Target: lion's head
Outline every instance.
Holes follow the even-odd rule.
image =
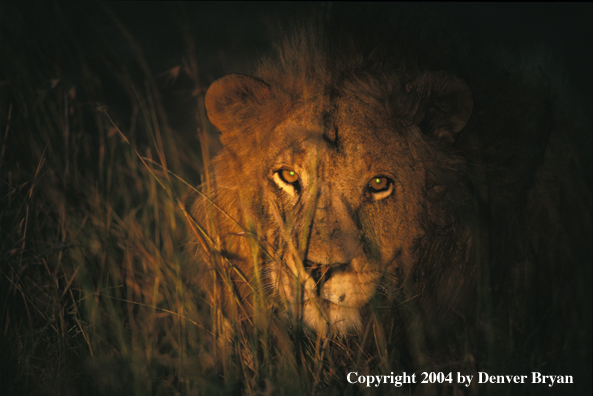
[[[287,314],[320,333],[354,334],[364,329],[368,304],[377,294],[393,299],[392,290],[406,288],[407,298],[422,300],[435,312],[449,310],[462,293],[457,287],[471,282],[471,274],[466,273],[467,254],[462,261],[441,254],[438,265],[427,258],[434,249],[462,250],[464,246],[453,237],[464,226],[452,227],[452,214],[458,220],[474,209],[455,175],[460,165],[453,154],[444,152],[470,119],[473,104],[471,92],[464,81],[449,73],[406,70],[403,66],[369,64],[368,59],[357,59],[338,65],[310,41],[304,49],[298,45],[286,50],[281,62],[265,61],[256,76],[230,75],[213,82],[204,101],[209,119],[220,132],[223,149],[213,164],[213,201],[218,207],[214,216],[220,242],[219,251],[242,273],[233,275],[235,290],[248,306],[256,283],[284,304]],[[204,199],[194,207],[194,216],[208,224],[205,205]],[[424,289],[437,289],[425,296]],[[456,201],[454,208],[443,202]],[[430,245],[421,241],[431,239]]]

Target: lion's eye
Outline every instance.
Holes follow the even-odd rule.
[[[378,178],[374,178],[369,182],[369,186],[372,192],[379,191],[383,190],[388,184],[388,179],[385,177],[376,177]]]
[[[367,200],[376,201],[383,199],[387,197],[392,194],[393,188],[393,182],[389,178],[381,176],[377,176],[370,180],[366,189],[364,195]]]
[[[287,183],[289,184],[293,184],[299,180],[299,176],[294,170],[290,170],[286,169],[285,170],[281,170],[279,173],[282,180]]]
[[[283,190],[293,197],[296,194],[300,194],[301,190],[301,183],[299,174],[294,170],[284,168],[286,169],[281,169],[274,172],[273,177],[274,182]]]

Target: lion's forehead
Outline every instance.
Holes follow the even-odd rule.
[[[328,126],[318,123],[299,123],[289,122],[277,129],[274,141],[274,149],[270,151],[270,160],[278,162],[278,166],[291,166],[298,167],[310,173],[314,170],[320,176],[330,176],[335,179],[348,179],[357,180],[366,176],[384,173],[392,173],[403,167],[409,154],[404,141],[396,131],[391,131],[386,127],[379,127],[358,122],[350,122],[341,120]],[[334,129],[328,132],[328,128]]]

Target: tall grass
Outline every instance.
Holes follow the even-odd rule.
[[[190,189],[181,180],[192,174],[192,185],[200,182],[194,178],[204,170],[196,135],[193,140],[196,150],[179,150],[188,139],[168,125],[159,88],[176,71],[155,79],[140,52],[124,62],[109,53],[114,49],[99,40],[84,42],[74,35],[66,14],[75,12],[77,5],[31,3],[31,9],[3,3],[2,40],[2,96],[1,203],[1,298],[3,374],[0,386],[13,394],[174,394],[177,390],[187,394],[218,392],[226,386],[205,374],[202,357],[209,329],[204,328],[199,295],[184,282],[183,255],[186,221],[183,205]],[[138,50],[128,31],[100,7],[94,7],[103,17],[94,19],[126,52]],[[120,97],[108,104],[105,91],[115,86]],[[187,76],[198,80],[191,69],[184,66],[180,63]],[[81,6],[77,18],[88,17]]]
[[[261,305],[254,330],[243,328],[241,323],[233,323],[237,331],[228,343],[220,343],[218,309],[210,309],[196,286],[200,274],[184,250],[188,229],[200,232],[185,210],[194,186],[205,180],[213,132],[205,117],[200,62],[186,24],[179,36],[186,50],[172,69],[153,71],[134,38],[108,8],[100,5],[82,6],[72,3],[36,2],[27,7],[2,3],[2,69],[0,183],[0,261],[2,388],[10,394],[156,394],[312,394],[328,385],[324,354],[329,340],[300,331],[290,335],[277,322],[271,300],[260,294]],[[168,118],[177,104],[197,115],[192,128],[175,129]],[[272,327],[283,343],[271,345]],[[90,24],[84,30],[76,26],[77,22]]]

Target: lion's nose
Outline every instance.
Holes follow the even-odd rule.
[[[303,263],[306,270],[316,283],[317,295],[320,295],[321,290],[325,282],[328,280],[336,273],[345,271],[349,263],[320,264],[310,260],[306,259]]]

